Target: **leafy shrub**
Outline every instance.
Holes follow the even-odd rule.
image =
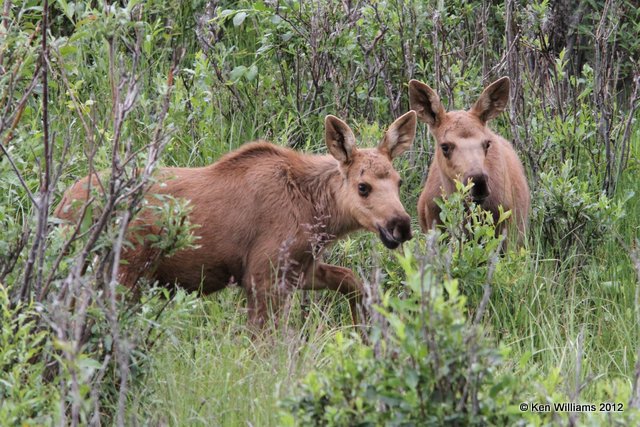
[[[401,293],[394,287],[385,292],[375,310],[367,344],[355,335],[336,334],[335,340],[327,349],[328,366],[321,366],[310,372],[281,404],[283,425],[362,426],[387,425],[538,425],[575,424],[579,421],[592,425],[600,425],[614,420],[622,425],[636,425],[640,413],[624,404],[629,399],[627,388],[601,391],[602,401],[617,402],[618,413],[599,412],[573,413],[555,406],[564,403],[595,404],[580,397],[580,382],[574,391],[561,386],[570,377],[582,378],[582,371],[563,373],[559,367],[544,369],[532,362],[531,351],[514,358],[509,347],[499,345],[480,323],[491,294],[492,270],[500,260],[496,253],[501,238],[495,236],[491,216],[473,206],[468,209],[462,201],[467,187],[459,192],[441,201],[445,232],[433,231],[426,235],[426,255],[415,256],[415,248],[405,250],[404,256],[398,256],[398,265],[406,277]],[[476,285],[484,281],[485,292],[471,321],[468,298],[460,293],[462,282]],[[575,366],[580,369],[583,351],[581,343],[575,354]],[[549,406],[549,410],[532,410],[532,403]],[[467,293],[471,295],[477,287],[468,286]],[[529,409],[523,410],[521,404],[527,404]]]
[[[539,188],[534,199],[533,216],[536,222],[541,225],[541,231],[538,237],[543,248],[549,251],[556,257],[564,256],[571,251],[581,254],[589,253],[611,233],[615,226],[625,215],[624,205],[628,199],[632,197],[633,193],[615,201],[602,192],[590,190],[588,182],[578,179],[574,174],[572,160],[566,160],[558,171],[541,172]]]
[[[498,221],[494,223],[493,215],[473,202],[470,193],[473,183],[465,185],[456,180],[456,192],[435,201],[441,209],[440,216],[443,225],[439,228],[442,232],[438,237],[441,255],[431,260],[442,269],[442,277],[458,278],[462,286],[468,291],[483,285],[487,282],[491,258],[497,256],[505,236],[496,235],[496,226],[502,223],[511,216],[511,211],[504,212],[501,207]]]
[[[334,345],[329,351],[334,362],[328,369],[311,372],[304,380],[293,398],[283,401],[284,421],[290,425],[383,425],[504,424],[510,419],[509,406],[515,398],[514,378],[499,369],[505,354],[505,348],[498,348],[485,336],[481,327],[467,321],[467,298],[459,292],[463,283],[472,293],[491,280],[491,269],[495,266],[502,236],[496,236],[493,216],[468,200],[471,187],[458,183],[458,191],[439,201],[443,226],[427,235],[425,256],[415,257],[409,249],[397,261],[406,280],[400,294],[396,288],[387,289],[376,308],[369,344],[338,334]],[[490,293],[486,292],[481,306],[486,306]],[[499,223],[508,218],[508,214],[502,214]],[[483,307],[475,317],[481,320]]]
[[[509,417],[506,411],[509,403],[501,392],[506,387],[513,385],[514,378],[498,372],[505,350],[495,348],[484,335],[481,328],[466,322],[466,298],[459,293],[457,279],[439,281],[431,268],[423,264],[417,268],[417,261],[408,253],[399,259],[407,275],[405,298],[392,297],[390,292],[386,292],[378,309],[383,319],[372,333],[372,346],[364,345],[356,339],[337,335],[335,344],[330,350],[335,362],[325,369],[311,373],[305,378],[295,396],[282,403],[288,413],[283,420],[290,425],[424,425],[505,423]]]
[[[40,360],[40,356],[47,346],[47,332],[38,329],[36,319],[38,314],[32,304],[19,304],[12,306],[9,300],[7,289],[0,283],[0,425],[53,424],[58,419],[59,403],[60,398],[55,384],[46,382],[44,378],[45,364]]]

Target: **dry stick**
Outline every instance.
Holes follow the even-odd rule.
[[[8,146],[8,144],[13,138],[13,132],[20,121],[27,101],[37,84],[40,77],[41,64],[37,63],[36,67],[31,81],[27,88],[18,102],[13,113],[13,118],[8,133],[3,142],[4,145]],[[4,118],[0,123],[0,134],[4,132]]]
[[[118,401],[117,425],[123,426],[129,373],[129,347],[123,351],[119,334],[116,311],[115,287],[117,283],[120,255],[125,233],[133,206],[123,214],[119,235],[113,250],[114,257],[109,288],[109,309],[108,314],[112,329],[117,357],[120,367],[120,385]],[[152,142],[150,146],[148,159],[137,187],[141,189],[146,185],[156,165],[160,154],[165,145],[161,139],[161,134],[164,122],[169,109],[175,73],[184,53],[183,48],[178,51],[174,51],[173,62],[167,81],[167,92],[165,96],[160,116],[154,133]],[[130,85],[130,90],[135,90],[135,83],[133,89]],[[125,110],[131,106],[124,105]],[[145,192],[141,191],[137,194],[141,195]]]
[[[117,426],[124,426],[124,418],[127,386],[130,369],[129,368],[129,355],[128,348],[123,349],[123,341],[121,340],[116,310],[116,289],[121,250],[124,240],[125,233],[129,220],[129,211],[125,211],[121,219],[121,225],[118,236],[113,248],[113,261],[111,279],[107,288],[109,301],[109,309],[106,313],[110,324],[113,336],[113,341],[117,350],[116,358],[117,356],[120,372],[120,382],[118,403],[117,422]]]
[[[31,290],[31,283],[34,265],[37,259],[40,258],[37,282],[41,282],[42,268],[42,264],[44,253],[49,203],[50,186],[50,171],[52,160],[52,149],[49,144],[48,101],[48,64],[47,49],[48,9],[48,0],[45,0],[43,5],[42,32],[42,41],[41,64],[43,69],[42,74],[42,84],[43,88],[42,99],[43,116],[42,120],[43,128],[43,141],[45,157],[45,168],[43,182],[41,176],[40,198],[35,206],[38,213],[38,218],[37,229],[34,242],[29,254],[25,268],[24,281],[20,293],[20,300],[25,301],[30,298]]]
[[[487,20],[488,22],[490,8],[486,0],[483,0],[480,17],[481,19],[480,24],[482,37],[481,42],[482,73],[482,83],[484,84],[487,78],[489,73],[488,68],[488,62],[487,55],[489,48],[489,37],[487,25]]]
[[[11,0],[5,0],[4,4],[2,22],[4,29],[5,33],[8,30],[9,26],[9,16],[10,10],[12,5]]]
[[[117,162],[117,150],[121,133],[120,131],[127,112],[133,105],[137,91],[135,84],[136,80],[130,80],[129,90],[125,99],[125,106],[121,105],[119,101],[119,93],[116,91],[116,101],[113,107],[117,109],[117,113],[114,117],[114,126],[115,130],[113,143],[115,152],[112,162],[115,166],[112,168],[113,172],[110,188],[111,192],[107,198],[105,207],[80,254],[76,257],[76,263],[65,280],[61,289],[60,295],[67,300],[67,306],[70,306],[75,294],[75,288],[84,269],[85,264],[91,250],[97,241],[100,235],[106,226],[115,206],[116,195],[122,188],[122,184],[115,179],[121,177],[122,171]],[[71,421],[72,425],[78,423],[79,412],[72,406]],[[79,331],[84,327],[84,320],[81,322],[76,322],[77,326],[76,330]],[[79,313],[83,319],[86,312],[86,308]],[[82,345],[81,340],[75,340],[78,347]],[[119,341],[115,341],[116,346],[120,345]],[[111,63],[111,70],[116,69]],[[70,353],[67,357],[74,357]],[[113,55],[109,58],[113,61]],[[67,292],[70,288],[71,292]]]
[[[117,282],[117,275],[124,234],[129,221],[130,213],[128,209],[121,217],[121,226],[118,238],[112,250],[113,257],[112,276],[106,289],[109,303],[109,308],[106,313],[108,319],[111,326],[111,332],[113,336],[114,349],[119,366],[120,384],[116,422],[117,426],[124,426],[124,404],[126,396],[129,373],[129,349],[124,344],[120,337],[120,332],[117,320],[115,287]],[[121,102],[120,89],[124,87],[125,81],[121,81],[116,89],[115,76],[115,42],[110,38],[109,43],[109,64],[111,85],[114,102],[113,110],[114,124],[114,132],[111,173],[109,185],[109,199],[113,204],[121,187],[119,182],[123,172],[119,154],[121,133],[125,118],[133,106],[138,95],[137,78],[130,76],[126,79],[128,84],[125,100]],[[141,51],[136,47],[134,54],[132,73],[135,73]],[[137,47],[141,42],[141,34],[137,33]]]
[[[4,35],[8,32],[10,19],[9,16],[12,4],[10,0],[4,0],[4,5],[2,15],[2,24]],[[4,71],[2,65],[4,61],[4,49],[0,53],[0,75],[4,75]]]
[[[20,255],[27,244],[32,230],[24,223],[22,233],[17,238],[14,244],[11,245],[3,258],[0,258],[0,283],[3,283],[6,276],[11,272],[12,272],[19,259]]]
[[[441,93],[441,81],[442,77],[441,68],[441,55],[439,38],[439,34],[442,24],[440,14],[440,10],[438,10],[433,13],[432,21],[433,19],[433,28],[432,35],[433,39],[432,41],[434,49],[433,55],[434,61],[434,70],[435,74],[434,78],[435,88],[436,93]]]
[[[618,24],[613,24],[610,28],[607,24],[612,21],[608,18],[609,10],[611,7],[611,0],[606,0],[601,18],[595,33],[595,58],[594,77],[595,85],[594,96],[596,105],[596,109],[599,113],[598,122],[598,133],[605,147],[605,178],[602,184],[602,188],[609,196],[612,194],[613,186],[611,181],[613,161],[611,142],[611,117],[612,113],[609,107],[610,93],[609,81],[611,70],[610,65],[610,59],[613,54],[609,54],[608,41]]]
[[[79,382],[77,378],[77,364],[75,362],[82,353],[82,347],[85,341],[82,339],[83,333],[87,323],[87,314],[89,306],[92,300],[91,295],[93,291],[91,286],[89,286],[85,283],[80,290],[80,295],[74,298],[73,304],[74,310],[74,315],[71,319],[71,323],[68,329],[72,331],[72,343],[76,344],[71,351],[71,369],[73,373],[71,387],[72,398],[71,415],[72,423],[77,425],[80,421],[80,414],[82,399]]]
[[[51,184],[53,160],[53,146],[51,138],[49,137],[48,92],[49,53],[47,43],[48,17],[48,0],[45,0],[43,8],[42,48],[43,62],[43,92],[42,96],[43,114],[43,139],[45,158],[45,168],[44,185],[41,190],[39,211],[38,232],[40,240],[37,255],[38,264],[36,284],[36,289],[39,291],[42,285],[45,252],[47,241],[46,237],[48,232],[47,227],[52,189]]]
[[[26,61],[18,60],[10,73],[8,90],[0,101],[0,105],[4,105],[4,115],[6,115],[8,111],[12,110],[12,104],[9,100],[13,99],[14,86],[19,74],[23,67]],[[28,39],[27,46],[31,47],[31,44],[39,33],[41,24],[39,21]],[[36,62],[34,74],[34,79],[37,81],[36,75],[42,65]],[[0,133],[3,133],[5,124],[4,120],[0,120]]]

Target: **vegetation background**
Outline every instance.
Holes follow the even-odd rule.
[[[556,425],[638,425],[640,398],[640,254],[638,249],[640,148],[639,105],[640,10],[634,0],[454,1],[155,1],[3,1],[0,33],[0,425],[101,424],[132,425]],[[498,257],[492,222],[480,211],[464,212],[459,195],[444,201],[445,229],[418,236],[400,252],[389,252],[368,233],[357,234],[334,246],[327,257],[360,273],[370,290],[371,322],[363,337],[350,327],[346,301],[329,294],[294,295],[287,317],[271,339],[257,342],[246,332],[243,294],[235,288],[202,299],[179,292],[169,299],[163,289],[149,289],[138,299],[119,299],[116,275],[125,227],[136,213],[157,166],[204,166],[244,143],[259,138],[307,152],[324,152],[322,121],[329,112],[349,121],[363,145],[375,145],[388,123],[408,109],[407,82],[414,77],[436,88],[448,109],[468,108],[488,83],[506,74],[512,81],[509,109],[491,126],[513,142],[525,165],[533,197],[530,234],[525,248]],[[66,188],[91,170],[110,170],[103,196],[96,196],[76,226],[62,228],[51,213]],[[425,125],[420,125],[413,149],[395,164],[404,178],[402,200],[412,216],[434,149]],[[169,199],[158,212],[165,230],[156,243],[168,252],[190,245],[187,202]],[[522,402],[596,404],[596,411],[521,411]]]

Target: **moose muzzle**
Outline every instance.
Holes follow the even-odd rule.
[[[399,215],[388,221],[385,227],[378,226],[379,235],[381,240],[386,247],[390,249],[395,249],[402,243],[411,239],[412,238],[410,217],[405,214],[403,215]]]

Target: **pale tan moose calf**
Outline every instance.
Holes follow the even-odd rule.
[[[409,86],[410,108],[415,111],[420,119],[428,124],[430,132],[434,138],[436,146],[434,159],[430,166],[426,182],[418,203],[418,211],[421,228],[426,231],[440,223],[440,210],[435,200],[445,194],[451,194],[456,190],[454,179],[466,183],[473,181],[471,195],[475,203],[492,213],[495,220],[498,220],[498,206],[502,206],[504,211],[511,210],[513,215],[496,231],[500,233],[503,226],[510,230],[510,225],[515,225],[516,240],[522,243],[528,223],[528,214],[530,206],[530,192],[525,176],[523,166],[510,142],[494,132],[487,126],[488,122],[503,112],[508,102],[510,79],[504,76],[487,87],[472,108],[467,111],[445,111],[438,95],[427,85],[416,80],[411,80]]]

